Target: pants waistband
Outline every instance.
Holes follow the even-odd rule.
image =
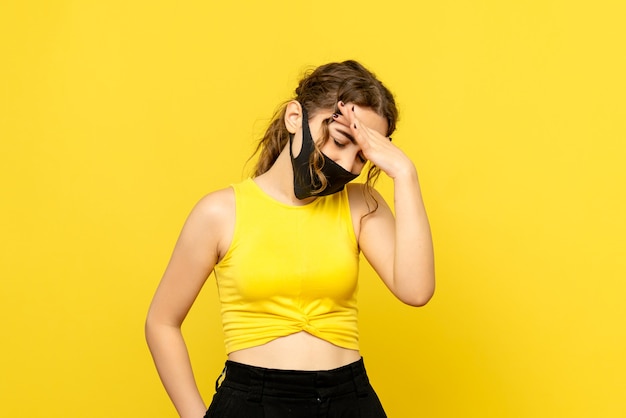
[[[260,396],[264,394],[303,395],[319,394],[323,392],[342,392],[355,391],[360,394],[366,394],[370,386],[362,357],[361,359],[355,362],[332,370],[312,371],[270,369],[242,364],[228,360],[224,369],[225,378],[222,385],[237,388]]]

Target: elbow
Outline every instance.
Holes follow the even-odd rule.
[[[161,315],[151,309],[148,314],[144,323],[144,334],[149,346],[153,340],[158,340],[163,335],[172,331],[177,332],[181,331],[182,320]]]
[[[435,286],[434,277],[426,282],[428,284],[425,283],[410,290],[406,289],[407,291],[401,293],[396,296],[400,299],[404,304],[414,307],[422,307],[426,305],[432,298],[435,290]]]
[[[423,293],[420,292],[413,295],[407,295],[409,296],[398,298],[405,304],[414,307],[422,307],[426,305],[431,299],[433,295],[433,292]]]
[[[154,327],[158,325],[158,322],[152,306],[151,306],[147,313],[144,324],[144,332],[147,336]]]
[[[150,345],[152,337],[153,337],[155,330],[155,324],[153,319],[149,316],[148,316],[145,321],[144,326],[144,335],[147,343]]]
[[[144,323],[144,335],[149,347],[155,340],[158,340],[160,335],[166,330],[167,324],[162,319],[157,317],[151,310],[148,314]]]

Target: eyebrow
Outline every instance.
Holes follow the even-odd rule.
[[[346,137],[354,144],[356,144],[356,142],[353,136],[349,133],[338,128],[337,127],[337,131],[342,134]]]

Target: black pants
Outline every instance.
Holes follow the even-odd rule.
[[[354,363],[330,371],[293,371],[268,369],[250,366],[230,361],[226,362],[224,380],[217,390],[205,417],[236,418],[384,418],[386,415],[380,402],[369,382],[362,359]]]

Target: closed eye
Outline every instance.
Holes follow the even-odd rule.
[[[335,144],[338,148],[343,148],[347,145],[344,143],[342,143],[337,140],[338,139],[332,138]]]
[[[353,136],[348,132],[341,129],[337,129],[338,132],[346,137],[351,143],[356,144],[356,142]]]

